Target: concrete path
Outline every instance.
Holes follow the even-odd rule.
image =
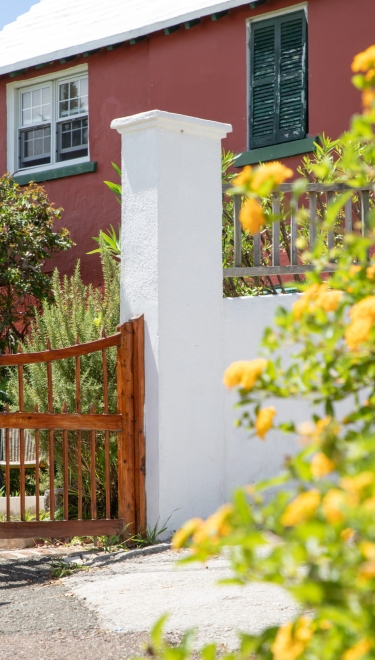
[[[226,648],[235,648],[237,643],[237,630],[255,633],[269,626],[285,623],[296,615],[297,608],[289,596],[278,586],[253,583],[245,587],[227,586],[217,586],[216,582],[231,575],[227,561],[221,558],[210,560],[206,566],[191,564],[176,568],[176,560],[181,557],[181,553],[170,550],[159,554],[132,558],[100,568],[94,568],[87,572],[77,573],[63,580],[65,590],[75,597],[96,616],[100,628],[104,630],[136,634],[147,633],[161,614],[169,612],[170,616],[167,626],[168,637],[178,639],[181,633],[188,628],[197,626],[197,647],[214,640]]]

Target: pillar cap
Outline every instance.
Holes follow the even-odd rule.
[[[232,132],[232,125],[223,123],[157,110],[153,110],[147,112],[141,113],[126,117],[116,119],[112,121],[111,128],[116,130],[121,134],[127,134],[138,131],[154,128],[160,128],[171,131],[199,135],[216,139],[222,139],[226,137],[228,133]]]

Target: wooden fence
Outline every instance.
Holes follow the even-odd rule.
[[[301,256],[302,250],[298,249],[296,242],[299,234],[297,211],[293,198],[288,196],[292,191],[292,184],[282,184],[279,192],[272,194],[272,213],[281,217],[286,217],[286,210],[282,205],[281,200],[282,194],[286,195],[285,202],[289,204],[288,215],[288,220],[275,221],[272,225],[272,239],[271,254],[265,254],[262,242],[262,232],[255,235],[253,241],[253,252],[252,256],[253,266],[249,267],[243,267],[242,260],[242,230],[239,218],[242,202],[242,195],[235,195],[233,199],[234,245],[234,267],[224,268],[223,274],[224,278],[233,277],[256,277],[278,275],[293,275],[302,274],[314,268],[310,265],[301,263]],[[345,205],[342,232],[347,233],[353,231],[358,223],[363,236],[367,231],[370,205],[370,193],[374,188],[374,183],[354,189],[342,184],[335,184],[327,185],[311,183],[307,185],[306,194],[306,200],[308,208],[308,242],[311,250],[322,222],[322,214],[327,205],[333,202],[337,193],[352,191],[352,195]],[[327,231],[327,247],[330,251],[335,245],[335,231]],[[285,229],[288,229],[288,246],[286,250],[282,250],[280,246],[280,237],[285,237]],[[335,264],[328,262],[323,272],[332,272],[335,268]],[[359,206],[358,221],[354,219],[354,206]],[[224,184],[223,189],[223,195],[231,188],[231,184]],[[281,257],[286,257],[289,263],[281,265]],[[358,197],[358,204],[353,205],[353,197]],[[284,226],[287,221],[289,226]]]
[[[0,366],[18,369],[18,412],[10,412],[8,407],[0,416],[0,424],[5,440],[5,459],[2,463],[5,471],[6,521],[0,523],[0,539],[26,537],[39,538],[108,535],[126,533],[144,532],[146,527],[145,480],[145,450],[143,417],[144,399],[144,321],[142,316],[119,326],[117,334],[88,343],[57,349],[49,348],[41,352],[0,355]],[[103,397],[101,414],[95,412],[98,402],[93,400],[90,413],[81,413],[81,357],[101,351]],[[55,361],[73,359],[75,363],[75,412],[67,412],[66,403],[60,413],[54,410],[52,365]],[[50,496],[49,519],[41,519],[39,503],[41,464],[49,465],[49,489],[51,494],[55,492],[55,449],[59,447],[63,478],[62,520],[56,520],[54,496]],[[45,364],[48,399],[47,412],[40,412],[36,406],[33,412],[25,411],[25,365]],[[35,495],[36,509],[35,520],[27,521],[25,506],[26,486],[25,435],[27,431],[32,433],[35,444]],[[19,430],[20,520],[12,520],[10,515],[11,473],[15,463],[11,461],[11,429]],[[117,413],[109,414],[107,350],[116,346],[117,386]],[[97,501],[97,485],[98,435],[102,442],[105,466],[105,513],[98,518]],[[110,453],[110,434],[117,436],[118,513],[114,517],[111,503],[111,471],[113,463]],[[74,459],[78,485],[76,496],[77,514],[73,520],[69,505],[69,473]],[[91,519],[84,519],[83,504],[83,472],[90,489]],[[83,440],[89,458],[83,463]],[[41,447],[41,436],[42,431],[47,439]]]

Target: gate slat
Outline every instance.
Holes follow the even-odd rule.
[[[20,429],[19,434],[20,460],[20,511],[21,521],[24,521],[25,517],[25,444],[24,429]],[[23,365],[19,365],[18,368],[19,401],[19,411],[23,413],[24,407],[24,388],[23,369]],[[19,345],[18,350],[21,354],[21,348]]]
[[[24,522],[17,521],[0,523],[0,539],[25,538],[51,538],[82,536],[119,535],[124,528],[124,519],[98,519],[96,520],[73,520],[63,521],[59,520]]]
[[[122,428],[122,419],[120,414],[103,415],[99,414],[90,415],[86,414],[39,413],[20,412],[16,413],[0,413],[0,428],[9,428],[37,430],[68,430],[75,431],[79,430],[112,431],[120,431]]]
[[[60,349],[51,349],[39,352],[24,354],[8,354],[0,355],[0,366],[14,366],[30,364],[45,363],[52,362],[58,360],[76,357],[78,355],[85,355],[108,348],[120,345],[121,338],[119,332],[108,337],[93,341]]]

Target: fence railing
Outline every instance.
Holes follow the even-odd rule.
[[[298,275],[314,269],[313,265],[301,263],[301,255],[303,251],[298,249],[297,240],[301,228],[299,224],[296,204],[292,196],[292,184],[280,184],[279,191],[272,194],[272,214],[283,218],[274,222],[266,230],[272,234],[270,243],[265,250],[261,232],[253,236],[252,251],[252,266],[243,266],[242,243],[242,230],[239,218],[242,202],[242,195],[233,195],[234,249],[233,267],[223,269],[223,277],[257,277],[277,275]],[[343,184],[332,184],[328,185],[312,183],[307,185],[303,203],[307,205],[308,218],[304,230],[308,237],[309,250],[314,247],[325,210],[332,203],[338,193],[352,191],[351,197],[345,204],[342,215],[342,225],[339,231],[329,230],[326,237],[327,252],[335,247],[338,234],[350,233],[354,228],[365,235],[367,231],[370,205],[370,193],[374,188],[374,184],[368,184],[355,189]],[[335,264],[328,261],[323,273],[335,271]],[[231,188],[231,184],[223,184],[223,195]],[[290,261],[281,265],[281,261]]]

